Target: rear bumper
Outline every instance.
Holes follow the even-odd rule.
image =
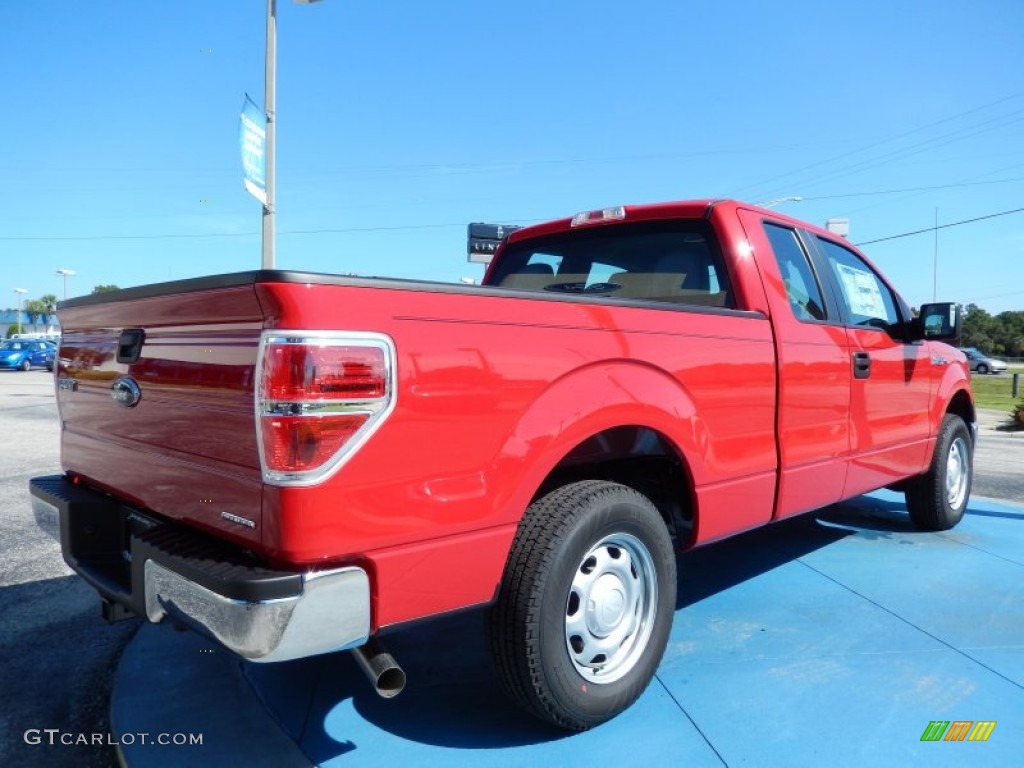
[[[65,562],[97,590],[105,601],[159,623],[167,615],[184,622],[248,660],[262,662],[283,661],[354,648],[366,642],[370,631],[370,593],[368,576],[363,569],[353,566],[320,571],[294,572],[264,568],[248,555],[215,538],[184,527],[157,520],[106,495],[72,483],[62,476],[48,476],[30,480],[33,509],[38,526],[60,540]]]

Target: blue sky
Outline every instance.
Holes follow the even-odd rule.
[[[848,217],[855,244],[934,226],[976,217],[1024,207],[1024,3],[1014,0],[888,2],[736,2],[525,0],[510,4],[444,0],[429,3],[331,0],[308,6],[278,0],[278,268],[451,280],[483,273],[464,256],[468,221],[535,222],[607,205],[732,196],[753,202],[800,195],[779,210],[819,224],[832,217]],[[63,291],[57,268],[74,268],[67,295],[89,293],[96,284],[132,285],[258,268],[260,261],[260,206],[243,189],[238,143],[238,115],[246,92],[263,103],[263,0],[37,0],[10,1],[0,30],[0,72],[4,72],[0,204],[0,307],[16,305],[15,286],[28,289],[27,298]],[[979,304],[992,312],[1024,308],[1024,212],[939,230],[938,298]],[[931,300],[936,239],[931,232],[864,247],[913,305]]]

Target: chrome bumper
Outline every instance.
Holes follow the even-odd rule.
[[[370,589],[367,571],[355,566],[302,573],[262,571],[251,579],[286,577],[292,585],[268,599],[239,599],[221,593],[176,571],[174,564],[184,560],[173,551],[160,551],[145,541],[146,533],[128,535],[124,551],[115,551],[108,543],[120,529],[127,530],[129,516],[138,515],[105,496],[64,482],[61,477],[34,478],[31,484],[33,514],[39,528],[61,542],[65,561],[99,592],[106,604],[116,604],[155,623],[169,616],[211,637],[244,658],[257,662],[285,661],[360,647],[370,636]],[[103,521],[99,527],[106,529],[108,544],[98,554],[79,540],[80,519]],[[111,553],[127,562],[119,577],[110,577]],[[233,567],[228,563],[199,561],[218,574]],[[248,584],[244,575],[222,586],[229,595],[238,584]],[[193,571],[198,578],[206,579],[205,572]]]
[[[259,602],[247,602],[227,598],[187,579],[151,560],[145,562],[145,606],[147,619],[155,624],[170,615],[209,635],[242,657],[255,662],[285,661],[354,648],[367,642],[370,629],[370,593],[368,576],[362,568],[353,567],[304,574],[302,594],[295,597]]]
[[[53,539],[59,542],[61,541],[60,528],[60,516],[59,509],[54,505],[42,499],[35,495],[31,495],[31,500],[32,508],[37,527]]]

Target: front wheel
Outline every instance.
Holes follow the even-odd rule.
[[[927,472],[908,481],[906,491],[907,504],[911,519],[918,528],[929,531],[938,531],[951,529],[961,521],[967,505],[973,477],[973,442],[967,426],[959,416],[947,414],[942,421],[930,466]]]
[[[675,552],[666,525],[651,502],[633,489],[610,482],[584,481],[557,488],[530,506],[520,524],[488,622],[490,650],[501,682],[514,699],[535,715],[559,727],[580,731],[598,725],[626,709],[639,697],[653,677],[665,649],[675,606],[676,584]]]

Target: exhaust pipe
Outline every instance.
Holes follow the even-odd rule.
[[[352,650],[353,655],[359,667],[369,679],[378,695],[384,698],[391,698],[397,696],[404,689],[406,682],[406,676],[404,672],[391,655],[381,645],[376,639],[370,638],[365,644]]]

